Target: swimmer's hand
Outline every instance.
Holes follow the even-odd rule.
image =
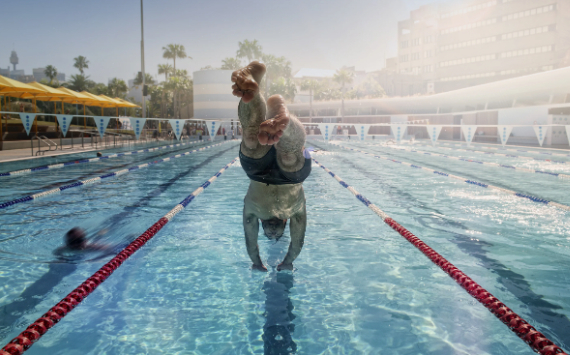
[[[288,270],[292,271],[293,269],[293,264],[291,263],[282,263],[278,265],[277,270],[280,271],[284,270]]]
[[[261,271],[263,272],[267,272],[267,268],[262,264],[252,264],[252,269],[255,270]]]

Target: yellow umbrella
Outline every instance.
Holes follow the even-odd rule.
[[[0,94],[20,92],[25,93],[42,93],[46,90],[39,89],[30,85],[5,77],[0,75]]]
[[[139,108],[141,107],[137,105],[126,100],[119,98],[115,98],[115,100],[123,103],[125,105],[122,107],[130,107],[135,108]]]
[[[68,89],[68,88],[61,87],[57,89],[60,90],[71,95],[72,95],[72,97],[64,100],[62,102],[62,114],[63,112],[64,106],[64,102],[71,103],[78,103],[83,105],[84,110],[84,117],[86,114],[86,110],[84,106],[93,104],[93,99],[81,93]],[[85,116],[84,119],[84,130],[86,127],[86,121]]]
[[[73,96],[68,93],[58,89],[36,82],[33,82],[28,84],[28,85],[44,91],[44,93],[34,94],[36,99],[40,101],[60,101],[65,98],[70,98]]]

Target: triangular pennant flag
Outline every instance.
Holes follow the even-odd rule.
[[[405,133],[407,126],[408,125],[393,125],[395,124],[391,125],[392,132],[397,142],[397,143],[401,143],[401,141]]]
[[[65,137],[69,129],[73,117],[71,115],[59,114],[57,115],[56,115],[59,125],[64,137]]]
[[[169,122],[172,129],[176,136],[177,140],[180,140],[184,124],[184,120],[178,119],[168,119]]]
[[[35,113],[21,113],[19,114],[26,131],[27,135],[29,135],[30,131],[34,121],[37,114]]]
[[[99,133],[101,138],[103,138],[105,132],[108,124],[112,116],[94,116],[95,122]]]
[[[328,123],[318,123],[318,126],[325,141],[328,142],[332,135],[334,127],[336,126],[336,124]]]
[[[207,123],[207,126],[211,139],[214,139],[216,135],[220,125],[221,121],[211,121]]]
[[[545,138],[546,138],[546,133],[547,127],[543,126],[533,126],[533,128],[536,134],[539,141],[540,146],[542,146]]]
[[[566,125],[565,128],[566,130],[567,138],[570,144],[570,125]]]
[[[428,125],[426,126],[427,132],[433,145],[435,146],[443,126],[441,125]]]
[[[501,143],[503,147],[506,145],[508,138],[509,138],[513,128],[512,126],[499,125],[498,128],[498,133],[501,140]]]
[[[461,128],[465,139],[467,143],[467,145],[470,145],[474,137],[477,127],[476,125],[462,125]]]
[[[356,132],[360,140],[363,141],[368,134],[369,128],[370,128],[370,124],[357,124],[353,126],[355,126]]]
[[[134,131],[137,140],[139,140],[140,135],[144,127],[146,122],[146,118],[143,118],[129,117],[129,119],[131,127]]]

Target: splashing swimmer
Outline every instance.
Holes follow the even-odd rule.
[[[237,113],[244,131],[239,154],[242,167],[250,179],[250,185],[244,200],[243,221],[247,251],[255,269],[267,271],[261,260],[257,243],[260,219],[266,236],[271,239],[278,239],[282,236],[288,219],[290,220],[290,232],[291,240],[288,251],[282,263],[278,265],[277,270],[293,270],[293,262],[300,253],[304,243],[306,224],[306,205],[302,183],[309,175],[311,171],[310,155],[304,150],[305,138],[305,130],[300,121],[289,113],[282,96],[274,95],[268,98],[267,104],[259,92],[259,84],[265,73],[266,69],[264,64],[254,61],[247,66],[232,73],[233,95],[241,97]]]

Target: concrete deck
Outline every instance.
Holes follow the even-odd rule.
[[[18,149],[4,150],[0,151],[0,163],[7,162],[35,159],[51,156],[56,156],[65,155],[88,152],[93,151],[103,150],[104,147],[97,149],[89,147],[90,148],[84,148],[78,147],[80,148],[58,150],[56,151],[45,151],[45,155],[31,156],[31,148],[23,149]],[[38,151],[34,149],[34,154]]]

